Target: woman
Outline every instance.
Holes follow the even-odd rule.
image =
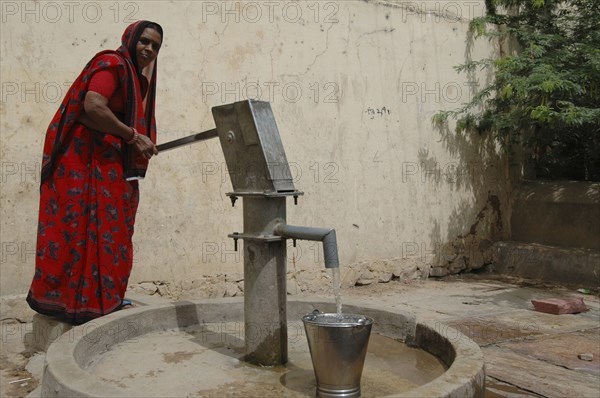
[[[79,324],[106,314],[121,308],[132,265],[132,238],[139,195],[137,180],[144,177],[149,159],[157,153],[154,111],[156,76],[156,60],[162,41],[162,28],[158,24],[147,21],[139,21],[127,27],[122,37],[122,46],[116,51],[104,51],[97,54],[87,65],[71,87],[47,130],[43,155],[35,274],[27,299],[31,308],[42,314],[57,316],[71,323]]]

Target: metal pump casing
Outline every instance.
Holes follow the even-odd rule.
[[[238,194],[279,193],[293,192],[295,190],[289,166],[270,103],[261,101],[249,100],[211,108],[233,187],[233,195]]]

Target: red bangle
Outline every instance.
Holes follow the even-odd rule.
[[[132,138],[126,141],[126,144],[131,144],[135,143],[138,139],[139,134],[135,128],[133,127],[131,127],[133,134]]]

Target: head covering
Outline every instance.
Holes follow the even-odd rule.
[[[141,95],[140,81],[144,78],[138,64],[136,47],[140,37],[146,28],[150,26],[156,29],[160,34],[162,42],[163,32],[162,28],[159,24],[149,21],[142,20],[132,24],[126,29],[122,37],[122,43],[117,51],[123,54],[128,63],[130,76],[135,75],[138,79],[128,79],[133,83],[138,85],[132,88],[134,95],[127,95],[127,106],[126,113],[128,120],[128,125],[136,127],[139,133],[147,135],[151,139],[153,143],[156,143],[156,126],[154,114],[155,108],[156,80],[157,78],[157,59],[149,66],[154,69],[147,72],[151,75],[147,93],[146,108],[142,114],[138,111],[143,108],[143,103]],[[126,178],[144,177],[149,162],[146,158],[135,152],[131,146],[126,145],[123,152],[124,158],[124,170]],[[142,125],[145,127],[137,128],[136,125]]]
[[[126,105],[124,123],[135,128],[139,133],[147,136],[156,144],[156,127],[154,113],[157,74],[156,69],[156,59],[149,67],[154,69],[148,72],[151,76],[148,88],[145,109],[144,108],[140,82],[143,77],[137,66],[136,46],[143,31],[148,27],[156,29],[162,35],[162,29],[159,24],[148,21],[137,21],[127,27],[122,36],[121,46],[115,51],[111,50],[102,51],[94,56],[71,86],[48,128],[46,134],[42,164],[41,183],[45,182],[54,172],[59,158],[67,149],[72,138],[71,130],[84,109],[83,104],[92,75],[99,70],[114,69],[118,72],[120,83],[120,89]],[[122,142],[123,167],[125,178],[141,178],[145,176],[148,161],[131,147]]]
[[[138,61],[136,56],[129,56],[129,54],[134,55],[136,54],[136,50],[137,44],[144,30],[149,27],[158,30],[162,40],[163,34],[162,26],[154,22],[146,21],[138,21],[127,28],[122,37],[122,43],[118,50],[130,59],[131,59],[135,70],[138,71]]]

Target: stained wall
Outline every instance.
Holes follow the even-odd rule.
[[[125,26],[137,19],[155,20],[163,26],[165,35],[158,63],[157,119],[160,143],[214,128],[210,107],[252,98],[271,102],[297,189],[305,192],[298,205],[288,204],[288,222],[297,225],[335,227],[337,231],[341,261],[345,264],[389,258],[421,261],[442,273],[454,259],[447,249],[470,238],[493,239],[503,234],[507,192],[503,178],[503,164],[494,146],[476,137],[458,137],[432,125],[431,118],[440,109],[454,109],[470,99],[474,85],[484,83],[488,75],[461,76],[452,67],[470,58],[482,58],[495,50],[486,40],[472,42],[468,33],[469,20],[484,13],[484,1],[472,1],[115,1],[87,2],[3,1],[0,49],[2,96],[0,105],[1,221],[2,262],[0,266],[2,294],[26,293],[34,268],[40,162],[45,130],[68,87],[93,54],[104,49],[117,49]],[[242,272],[242,257],[226,234],[242,230],[242,205],[232,206],[225,194],[232,189],[219,143],[215,140],[166,152],[153,159],[147,178],[141,183],[141,199],[135,233],[135,261],[131,281],[190,280],[201,276]],[[299,242],[295,249],[290,242],[288,267],[322,268],[322,249],[314,242]]]

